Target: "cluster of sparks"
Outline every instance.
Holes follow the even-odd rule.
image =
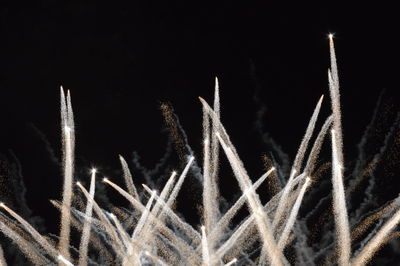
[[[330,43],[331,65],[328,75],[332,114],[325,121],[314,142],[310,143],[324,97],[319,99],[300,145],[285,186],[266,203],[262,203],[256,190],[276,169],[273,167],[253,183],[227,133],[220,120],[219,87],[216,79],[214,103],[212,108],[202,97],[200,100],[203,106],[203,180],[202,225],[197,229],[183,220],[174,210],[174,204],[184,181],[195,161],[194,156],[188,156],[186,165],[181,173],[172,172],[165,185],[159,192],[143,184],[143,190],[149,197],[140,197],[127,163],[124,158],[120,156],[126,190],[106,178],[102,181],[121,194],[131,205],[136,215],[130,224],[121,221],[121,215],[109,212],[101,208],[94,199],[98,174],[94,168],[91,172],[90,184],[88,190],[79,182],[75,183],[86,199],[86,208],[81,212],[73,206],[74,188],[74,121],[69,90],[66,97],[61,87],[61,110],[64,184],[62,198],[62,203],[52,202],[61,210],[61,222],[59,240],[57,245],[41,234],[24,219],[3,203],[0,206],[3,212],[14,219],[0,220],[0,230],[16,244],[31,262],[37,265],[47,265],[51,264],[84,266],[95,264],[90,258],[89,251],[91,245],[105,248],[96,236],[98,233],[112,250],[113,257],[110,262],[125,265],[203,265],[207,266],[222,265],[290,265],[289,259],[284,254],[285,248],[295,239],[294,228],[303,198],[311,186],[315,167],[323,141],[331,132],[332,162],[332,193],[333,209],[336,237],[336,253],[337,263],[342,266],[353,265],[365,265],[387,239],[400,221],[400,211],[395,212],[389,220],[369,240],[360,252],[352,252],[352,244],[343,178],[344,162],[340,104],[339,81],[333,39],[333,35],[329,35]],[[229,162],[242,193],[236,202],[224,213],[220,212],[218,183],[220,148]],[[252,260],[243,251],[241,247],[245,241],[254,243],[259,240],[261,248],[256,260]],[[233,230],[228,230],[236,214],[246,204],[250,214]],[[72,226],[76,227],[81,233],[79,248],[72,254],[70,234]],[[0,248],[0,265],[7,265]],[[308,150],[308,160],[305,159]]]

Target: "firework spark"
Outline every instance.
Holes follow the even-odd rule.
[[[51,201],[61,212],[60,236],[55,239],[41,235],[33,226],[4,203],[0,203],[0,231],[14,242],[34,265],[60,264],[69,266],[77,264],[81,266],[92,265],[192,265],[196,266],[239,265],[315,265],[322,262],[344,266],[351,265],[358,266],[368,263],[381,246],[400,234],[393,231],[400,221],[399,199],[395,200],[380,210],[361,219],[358,212],[354,223],[348,217],[346,193],[353,192],[361,179],[371,171],[363,169],[359,160],[353,175],[355,179],[346,191],[344,183],[345,163],[343,152],[343,137],[341,120],[339,78],[333,40],[333,35],[329,35],[331,67],[328,76],[332,114],[327,117],[316,137],[314,132],[322,104],[323,95],[319,100],[311,117],[288,176],[281,176],[283,172],[273,157],[268,158],[268,170],[254,184],[221,121],[219,83],[216,77],[213,109],[204,99],[200,98],[203,109],[203,168],[199,174],[198,165],[184,133],[170,106],[163,104],[162,109],[180,160],[186,164],[179,176],[176,171],[171,172],[162,189],[152,187],[154,183],[136,188],[128,163],[123,157],[119,156],[126,190],[104,176],[103,182],[124,197],[130,203],[131,208],[111,207],[110,211],[101,208],[94,198],[100,192],[95,180],[99,175],[95,168],[91,170],[89,191],[79,182],[75,182],[80,193],[73,193],[75,140],[74,123],[70,92],[65,96],[61,87],[61,115],[64,180],[62,202]],[[185,221],[175,208],[179,194],[186,179],[194,174],[203,187],[202,195],[201,226],[194,226]],[[332,191],[318,201],[314,209],[302,217],[300,210],[303,203],[312,192],[323,171],[317,168],[321,148],[330,129],[331,136],[332,159],[318,168],[323,170],[332,165]],[[321,235],[321,248],[309,245],[307,219],[312,218],[332,197],[333,221],[336,238],[329,233]],[[220,153],[227,158],[242,194],[226,209],[221,208],[221,201],[226,201],[219,193],[218,183],[220,171],[219,167]],[[256,189],[271,175],[284,182],[279,186],[277,181],[271,191],[277,192],[264,204]],[[80,234],[79,249],[74,248],[75,243],[71,238],[71,224]],[[241,209],[246,209],[248,215],[238,225],[234,221]],[[367,168],[375,167],[382,156],[381,151],[371,163],[366,163]],[[359,241],[371,224],[378,224],[370,235]],[[0,246],[0,266],[7,265]],[[325,222],[320,222],[319,231],[330,225]],[[387,136],[392,134],[399,121],[397,119]],[[329,212],[324,211],[321,220],[329,216]],[[359,248],[355,253],[352,249],[352,245]],[[289,245],[294,254],[289,254]],[[351,239],[350,228],[354,233]]]

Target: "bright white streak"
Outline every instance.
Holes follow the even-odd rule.
[[[202,238],[202,242],[201,240],[202,246],[202,257],[203,263],[201,264],[205,266],[209,266],[211,265],[210,258],[209,250],[208,246],[208,242],[205,229],[205,226],[201,226]]]
[[[315,126],[320,110],[324,96],[325,95],[322,95],[319,100],[315,108],[312,116],[307,127],[306,132],[303,138],[295,158],[292,169],[300,169],[302,165],[303,160],[310,140],[314,131]]]
[[[335,85],[338,89],[339,87],[339,83],[338,70],[336,57],[334,44],[333,37],[334,37],[333,34],[329,34],[328,37],[329,37],[330,53],[330,57],[333,80],[335,83]]]
[[[62,201],[63,208],[61,210],[61,222],[60,237],[59,250],[63,257],[67,259],[70,257],[69,247],[70,243],[70,227],[71,215],[70,211],[72,202],[72,193],[73,195],[72,187],[74,167],[74,122],[69,89],[67,93],[67,99],[65,102],[65,96],[62,86],[61,88],[61,119],[62,123],[61,125],[62,129],[63,157],[64,179]]]
[[[124,178],[127,188],[129,193],[137,199],[139,200],[139,198],[137,190],[133,182],[133,180],[132,175],[130,171],[127,163],[125,159],[120,155],[119,154],[119,158],[122,166]]]
[[[173,171],[170,176],[167,182],[161,192],[159,197],[156,194],[157,202],[152,210],[152,214],[155,216],[157,216],[161,207],[165,202],[166,199],[170,193],[175,180],[176,174],[177,174],[176,171]]]
[[[283,249],[287,243],[288,238],[291,230],[295,222],[303,197],[310,182],[310,178],[308,177],[307,177],[304,184],[303,185],[296,200],[291,212],[284,228],[278,242],[278,248]]]
[[[349,227],[349,223],[347,211],[345,194],[343,182],[342,171],[342,166],[339,161],[336,139],[335,130],[332,129],[332,169],[333,201],[333,207],[335,222],[336,231],[337,237],[336,241],[339,255],[339,265],[344,266],[349,265],[351,249],[351,241]]]
[[[212,181],[215,182],[218,176],[219,162],[219,142],[216,133],[220,131],[219,130],[218,122],[214,121],[214,119],[212,120],[212,124],[211,149],[212,149],[211,153],[212,163],[211,162],[212,170]],[[219,121],[221,115],[220,106],[219,86],[219,82],[217,77],[215,77],[215,82],[214,103],[213,109],[216,117]],[[216,190],[218,188],[215,183]]]
[[[109,213],[109,215],[113,221],[121,238],[123,243],[127,250],[129,255],[129,251],[132,250],[132,246],[130,238],[126,231],[122,226],[118,219],[117,218],[113,213]]]
[[[293,186],[292,182],[295,175],[297,171],[296,169],[292,169],[289,179],[287,183],[283,189],[282,194],[282,195],[278,204],[277,210],[276,210],[272,224],[272,230],[274,230],[277,226],[284,212],[286,207],[289,194]]]
[[[226,264],[225,265],[225,266],[229,266],[232,265],[237,262],[237,259],[235,258],[233,259],[229,262]]]
[[[186,166],[180,176],[166,203],[168,207],[171,207],[175,200],[186,176],[194,160],[194,156],[191,156]],[[160,215],[160,219],[162,219],[164,211],[162,211]]]
[[[83,226],[81,240],[79,248],[79,258],[78,265],[82,266],[86,266],[87,264],[87,256],[90,237],[91,221],[92,214],[93,208],[93,204],[89,199],[86,206],[85,215],[85,221]],[[91,197],[94,197],[95,192],[95,188],[96,170],[92,169],[91,175],[91,179],[89,193]]]
[[[142,203],[140,202],[135,198],[127,192],[117,185],[109,180],[108,178],[103,178],[103,182],[104,182],[109,185],[113,188],[129,201],[133,207],[141,211],[143,211],[145,207],[144,207]]]
[[[293,179],[297,171],[299,171],[302,165],[303,159],[308,146],[308,144],[312,136],[318,116],[322,103],[324,95],[322,95],[319,100],[315,108],[312,116],[309,122],[304,136],[300,145],[294,161],[289,179],[287,183],[283,189],[283,193],[275,214],[272,224],[273,231],[278,225],[287,206],[288,202],[288,197],[291,190],[293,186]]]
[[[210,198],[211,206],[213,207],[212,212],[212,216],[211,223],[214,227],[220,217],[220,212],[218,206],[218,199],[219,191],[217,183],[219,170],[219,141],[216,135],[217,132],[219,132],[218,122],[213,119],[211,121],[212,128],[211,133],[211,159],[210,172],[211,170],[210,182],[212,193]],[[217,119],[220,120],[220,105],[219,86],[219,82],[217,77],[215,77],[214,105],[214,113]],[[210,245],[214,248],[214,244],[212,242]],[[207,231],[209,229],[206,227]]]
[[[333,38],[333,35],[329,35],[330,53],[331,66],[331,70],[328,70],[328,76],[329,86],[331,101],[331,105],[333,116],[333,128],[336,132],[336,138],[337,144],[336,142],[338,153],[339,162],[343,167],[343,146],[342,139],[343,141],[342,133],[341,116],[340,93],[339,86],[340,88],[339,81],[338,70],[337,66],[335,50]]]
[[[316,161],[317,161],[320,150],[326,135],[332,123],[333,119],[332,115],[325,120],[325,121],[314,143],[309,155],[304,171],[305,174],[311,174],[314,170]]]
[[[400,221],[400,210],[398,210],[383,226],[368,243],[360,253],[355,257],[353,261],[352,266],[357,266],[366,265],[375,253],[385,241],[385,240],[389,233],[391,233],[399,223]]]
[[[331,105],[333,116],[332,144],[333,162],[332,180],[333,186],[333,205],[335,220],[339,258],[339,265],[344,266],[349,264],[351,249],[351,241],[349,229],[349,225],[344,188],[343,181],[343,168],[344,164],[343,151],[343,143],[341,119],[341,113],[339,83],[339,79],[336,58],[333,39],[333,35],[329,35],[330,50],[331,68],[328,72],[329,87],[331,99]]]
[[[68,266],[74,266],[74,264],[73,264],[66,259],[61,255],[59,255],[58,258],[59,261],[64,264]]]
[[[156,192],[154,189],[153,191],[150,198],[147,203],[143,212],[132,234],[131,239],[131,240],[135,240],[138,237],[142,230],[148,218],[152,204],[154,200],[156,193]]]
[[[219,152],[219,144],[217,136],[215,135],[218,131],[218,126],[214,119],[212,121],[212,131],[211,142],[210,139],[210,119],[206,107],[203,106],[203,138],[204,142],[203,147],[203,155],[204,159],[203,168],[203,200],[204,220],[206,232],[210,233],[218,221],[220,215],[219,213],[217,196],[219,195],[217,183]],[[215,80],[214,109],[215,116],[219,119],[220,115],[219,85],[217,76]],[[211,253],[217,243],[213,241],[209,243],[209,248]]]
[[[211,228],[212,228],[215,222],[215,218],[214,213],[215,206],[213,206],[214,201],[212,201],[213,195],[213,191],[211,181],[211,165],[210,142],[211,144],[210,137],[210,123],[208,114],[206,109],[203,105],[203,193],[202,197],[203,201],[203,210],[204,222],[207,232],[211,232]]]

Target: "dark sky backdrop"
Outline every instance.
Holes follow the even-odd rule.
[[[368,4],[353,6],[336,4],[295,6],[289,3],[275,4],[270,1],[217,1],[209,5],[202,1],[135,1],[113,2],[87,1],[67,2],[44,0],[0,5],[0,142],[1,152],[7,154],[10,148],[20,160],[25,180],[28,185],[28,198],[36,214],[45,216],[56,213],[46,199],[60,197],[61,178],[57,169],[50,167],[43,143],[30,125],[40,129],[59,157],[60,149],[59,85],[71,90],[76,121],[77,145],[76,152],[82,167],[118,168],[117,154],[122,154],[129,158],[132,151],[137,150],[141,154],[144,164],[150,166],[162,156],[167,136],[161,133],[163,122],[159,107],[161,102],[170,102],[179,116],[193,146],[200,158],[201,126],[201,106],[197,97],[202,96],[210,102],[213,94],[213,76],[220,77],[223,121],[252,175],[259,175],[262,170],[261,155],[266,152],[252,126],[258,106],[254,105],[253,97],[258,86],[260,100],[268,107],[265,119],[265,126],[271,134],[293,158],[314,107],[321,94],[328,96],[327,75],[329,60],[327,33],[335,32],[338,62],[340,70],[346,155],[350,160],[355,151],[355,146],[372,113],[374,104],[381,90],[385,88],[394,106],[399,105],[398,62],[398,14],[393,6]],[[327,96],[322,114],[326,118],[330,109]]]

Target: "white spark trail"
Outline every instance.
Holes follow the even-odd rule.
[[[300,170],[310,139],[311,139],[320,110],[324,96],[322,95],[319,100],[315,108],[312,116],[309,122],[307,127],[306,132],[302,140],[297,153],[294,161],[289,179],[287,183],[283,189],[283,193],[277,209],[272,223],[272,228],[275,229],[280,222],[283,214],[287,206],[288,202],[287,202],[289,194],[292,189],[293,185],[293,179],[296,173]]]
[[[339,265],[344,266],[349,264],[351,249],[351,241],[349,229],[349,225],[343,181],[343,169],[344,165],[343,146],[342,128],[341,121],[341,113],[339,83],[339,79],[335,51],[333,39],[333,35],[329,33],[331,68],[328,72],[329,87],[331,99],[331,105],[333,116],[332,145],[332,151],[333,155],[332,162],[333,203],[333,208],[334,212],[337,237],[337,241],[339,257]]]
[[[217,122],[212,119],[211,123],[212,127],[211,136],[211,182],[212,187],[214,190],[214,194],[212,200],[213,202],[212,206],[215,206],[214,213],[215,218],[214,225],[219,217],[218,201],[217,197],[219,193],[217,184],[219,169],[219,141],[216,134],[219,132],[218,122]],[[219,82],[217,77],[215,77],[214,105],[213,106],[214,113],[217,119],[220,120],[221,112],[220,104],[219,87]]]
[[[68,125],[68,114],[66,102],[64,91],[63,87],[61,85],[60,90],[60,106],[61,124],[61,135],[64,136],[64,127]]]
[[[125,229],[124,229],[116,216],[112,213],[108,213],[108,214],[113,221],[117,229],[117,231],[121,238],[122,242],[124,245],[129,255],[129,250],[133,249],[132,248],[131,245],[131,240]]]
[[[70,225],[71,215],[70,210],[72,202],[72,197],[73,193],[72,188],[74,169],[74,147],[75,143],[74,139],[74,122],[71,101],[69,90],[68,89],[66,102],[63,89],[61,86],[61,119],[62,123],[61,125],[62,129],[63,155],[64,181],[62,199],[63,208],[61,210],[61,224],[60,237],[59,250],[63,257],[67,259],[70,257],[69,247],[70,241]]]
[[[66,259],[61,255],[59,255],[58,258],[59,261],[64,264],[68,266],[74,266],[74,264],[73,264]]]
[[[217,197],[219,193],[218,190],[217,181],[219,153],[219,143],[216,134],[218,131],[218,126],[214,119],[212,121],[212,130],[210,130],[210,119],[206,108],[203,105],[203,162],[203,204],[205,229],[207,233],[210,233],[218,221],[220,215],[219,212],[218,201]],[[217,76],[215,79],[214,112],[217,120],[220,116],[219,84]],[[212,253],[218,239],[213,238],[217,241],[210,242],[209,245],[210,253]],[[210,132],[212,132],[213,136],[210,136]]]
[[[168,207],[171,207],[175,200],[186,176],[194,160],[194,156],[190,156],[190,157],[186,166],[180,176],[166,203]],[[164,212],[163,210],[160,215],[160,217],[162,217]]]
[[[345,194],[343,182],[342,171],[342,166],[339,161],[340,160],[338,154],[336,139],[336,133],[334,129],[332,129],[332,165],[333,205],[334,216],[335,220],[336,232],[337,236],[336,243],[338,247],[339,263],[340,265],[344,266],[349,264],[351,249],[351,242],[348,216],[347,211]]]
[[[293,165],[293,169],[300,170],[302,165],[303,160],[310,140],[314,131],[315,126],[321,107],[324,96],[325,95],[322,95],[319,100],[315,108],[312,116],[307,127],[306,132],[303,138],[295,158]]]
[[[335,50],[333,38],[334,39],[333,33],[328,35],[329,40],[330,52],[330,57],[333,81],[334,81],[336,87],[339,88],[339,80],[337,63]]]
[[[235,264],[237,261],[237,259],[235,258],[233,259],[229,262],[226,264],[225,265],[225,266],[229,266]]]
[[[152,211],[152,214],[156,216],[158,216],[161,207],[162,208],[163,207],[167,198],[171,192],[177,173],[176,171],[173,171],[170,176],[167,182],[161,192],[159,197],[156,195],[157,202],[154,207]]]
[[[333,127],[336,133],[336,137],[339,163],[343,166],[343,142],[342,131],[341,112],[339,82],[338,70],[337,66],[335,50],[333,38],[333,34],[329,34],[330,52],[331,68],[328,72],[328,76],[329,86],[331,101],[331,105],[333,116]]]
[[[109,185],[113,188],[129,201],[133,207],[141,211],[143,211],[145,207],[144,207],[142,203],[140,202],[135,198],[127,192],[117,185],[109,180],[108,178],[103,178],[103,182]]]
[[[87,258],[89,242],[90,238],[91,222],[92,213],[93,209],[93,204],[89,199],[86,206],[85,215],[85,221],[83,226],[81,240],[79,248],[79,258],[78,265],[81,266],[86,266],[87,264],[88,258]],[[92,169],[91,174],[91,179],[89,193],[91,197],[94,197],[95,191],[96,169]]]
[[[141,233],[142,229],[147,221],[150,211],[150,210],[156,194],[156,192],[154,189],[153,191],[150,198],[147,203],[143,212],[132,234],[131,239],[131,240],[135,240],[139,235]]]
[[[276,212],[275,212],[272,224],[272,229],[273,231],[277,227],[286,208],[288,197],[293,186],[292,181],[297,172],[297,170],[296,169],[292,169],[289,179],[287,183],[284,187],[282,191],[282,195],[279,202],[278,201],[278,206]]]
[[[211,265],[210,256],[208,245],[208,242],[206,234],[205,226],[201,226],[202,238],[202,242],[201,240],[202,246],[202,256],[203,264],[201,264],[205,266],[209,266]]]
[[[133,182],[132,174],[131,173],[129,169],[129,167],[125,159],[120,155],[119,154],[119,158],[122,166],[124,178],[127,188],[129,193],[137,199],[139,200],[139,196],[136,188]]]
[[[324,140],[327,133],[332,124],[333,118],[331,114],[325,121],[314,143],[309,155],[304,171],[307,174],[312,174],[314,170],[316,162]]]
[[[213,195],[213,190],[212,186],[211,179],[212,178],[210,168],[211,168],[210,143],[211,143],[210,138],[210,121],[207,111],[203,105],[203,196],[202,194],[203,202],[203,212],[205,227],[208,233],[210,232],[213,226],[215,221],[213,221],[215,217],[214,214],[214,208],[212,199]]]
[[[291,230],[296,220],[297,215],[304,195],[308,186],[310,182],[310,178],[308,177],[307,177],[301,189],[294,205],[281,235],[278,242],[278,248],[283,249],[287,243],[288,238]]]

